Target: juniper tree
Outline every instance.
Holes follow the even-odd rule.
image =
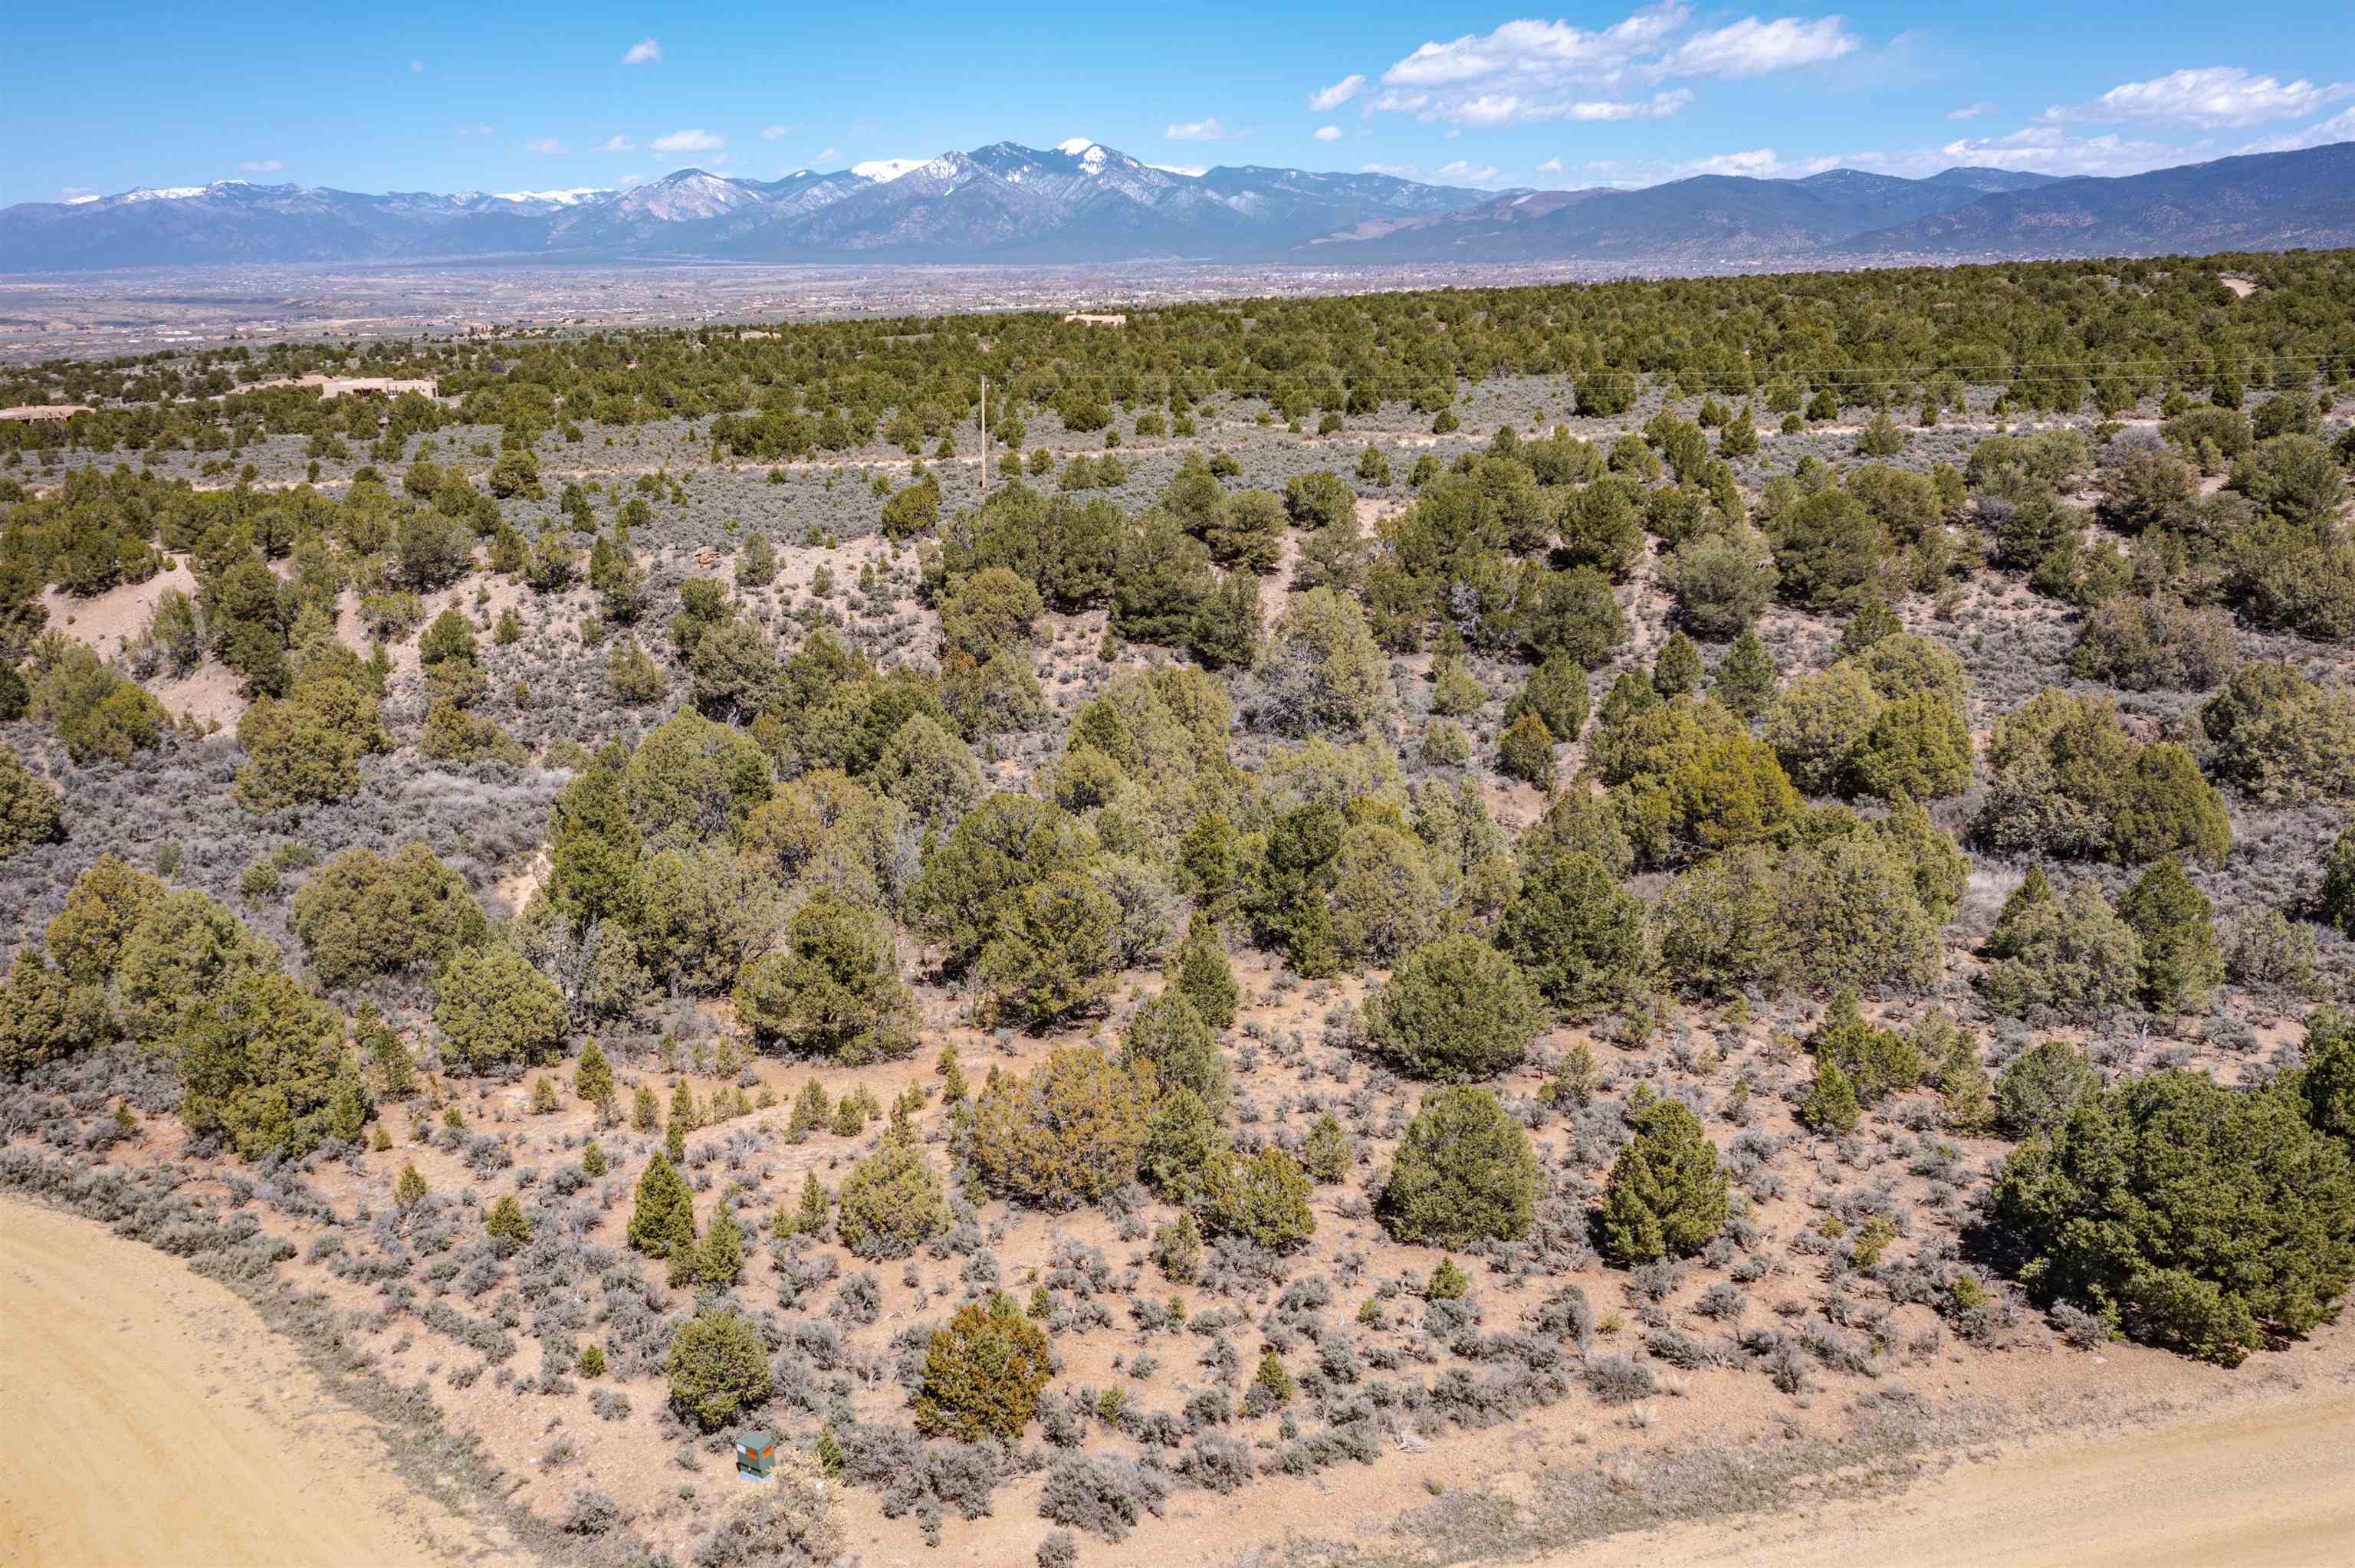
[[[1234,1024],[1240,995],[1229,956],[1214,920],[1199,912],[1188,918],[1187,928],[1164,973],[1170,986],[1184,995],[1200,1017],[1213,1031],[1223,1031]]]
[[[1401,1242],[1463,1245],[1483,1239],[1511,1240],[1528,1234],[1542,1182],[1527,1130],[1487,1089],[1467,1086],[1438,1089],[1425,1096],[1399,1146],[1380,1198],[1380,1217],[1391,1235]]]
[[[1728,1215],[1728,1186],[1714,1147],[1691,1110],[1678,1100],[1660,1099],[1643,1107],[1629,1118],[1636,1137],[1622,1150],[1606,1181],[1600,1229],[1605,1255],[1624,1266],[1696,1253],[1721,1230]]]
[[[632,1247],[649,1257],[668,1258],[695,1247],[696,1234],[691,1191],[666,1153],[658,1152],[650,1160],[636,1186],[634,1205],[625,1233]]]

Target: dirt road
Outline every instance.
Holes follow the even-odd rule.
[[[1808,1515],[1785,1515],[1618,1536],[1555,1561],[1582,1568],[2343,1568],[2355,1563],[2355,1398],[2344,1386],[2270,1396],[2278,1404],[2084,1441],[2067,1440],[1955,1469],[1894,1498],[1840,1505]]]
[[[463,1519],[405,1488],[389,1469],[376,1424],[332,1401],[294,1348],[223,1286],[190,1273],[183,1263],[80,1218],[0,1199],[0,1563],[93,1568],[107,1564],[230,1564],[423,1568],[485,1545]]]

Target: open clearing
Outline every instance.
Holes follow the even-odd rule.
[[[448,1562],[471,1528],[437,1504],[406,1489],[392,1473],[376,1424],[332,1399],[295,1350],[224,1286],[192,1273],[178,1260],[69,1214],[0,1201],[0,1336],[9,1346],[0,1389],[0,1563],[76,1565],[176,1563],[428,1565]],[[470,1560],[490,1562],[479,1541],[466,1541]]]

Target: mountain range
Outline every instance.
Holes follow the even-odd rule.
[[[688,168],[624,189],[378,194],[233,181],[0,208],[0,273],[245,262],[393,262],[461,259],[520,262],[703,259],[731,260],[1044,263],[1155,259],[1340,265],[1579,260],[1634,266],[2119,254],[2355,245],[2355,143],[2243,156],[2109,179],[1961,167],[1917,180],[1843,168],[1792,180],[1705,175],[1639,189],[1491,192],[1394,177],[1252,166],[1176,172],[1082,139],[1041,151],[1004,141],[975,151],[761,181]]]

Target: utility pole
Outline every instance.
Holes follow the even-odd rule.
[[[981,490],[985,500],[989,483],[990,448],[987,418],[986,376],[983,375],[980,378],[981,467],[980,471]]]

